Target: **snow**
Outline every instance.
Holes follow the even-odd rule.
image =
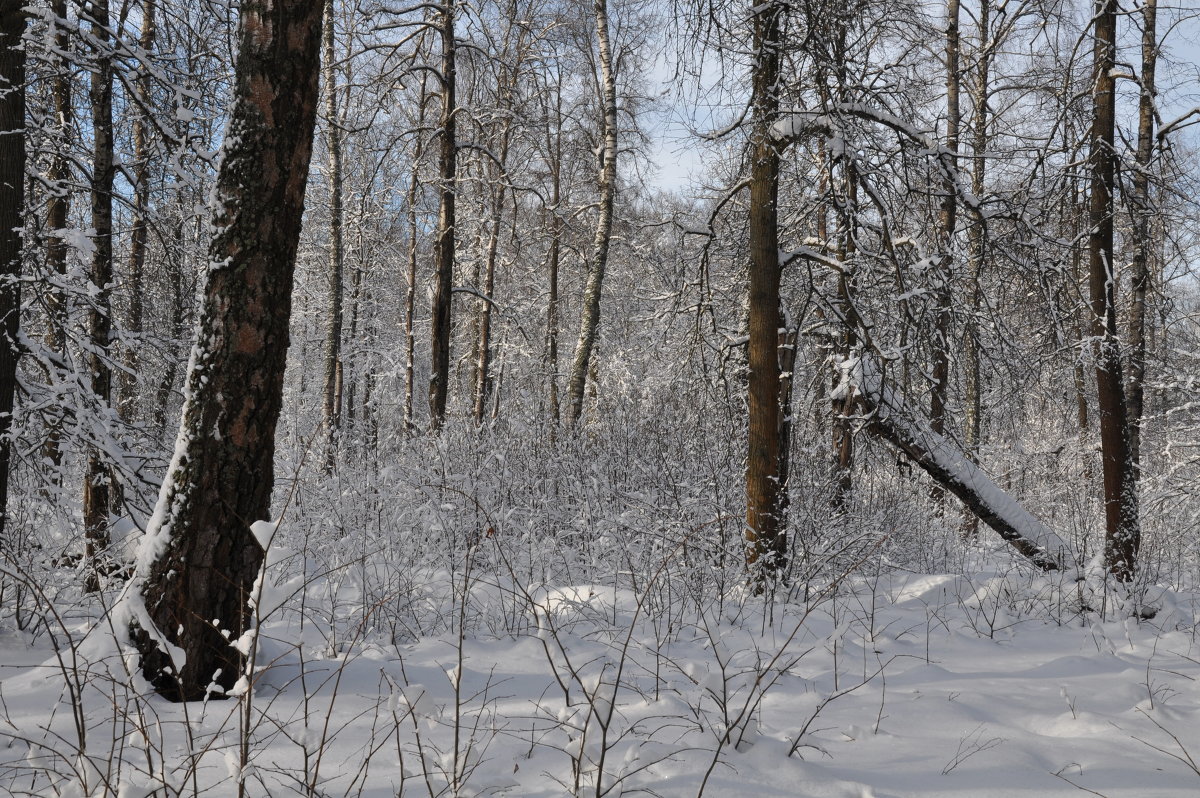
[[[129,661],[103,615],[57,630],[61,660],[46,637],[8,633],[0,646],[0,685],[6,721],[0,735],[0,789],[82,795],[149,795],[161,784],[190,793],[193,776],[202,794],[232,794],[241,780],[250,795],[291,795],[306,783],[320,783],[325,794],[559,796],[650,792],[664,796],[874,796],[878,798],[1030,796],[1078,796],[1088,789],[1112,798],[1164,798],[1196,795],[1200,776],[1187,760],[1200,754],[1200,596],[1159,590],[1147,597],[1163,611],[1151,622],[1134,621],[1114,597],[1108,617],[1079,612],[1074,581],[1017,568],[995,556],[991,565],[968,575],[890,572],[844,579],[811,603],[754,597],[741,589],[701,602],[658,603],[671,584],[644,584],[642,593],[602,584],[528,585],[507,593],[482,566],[468,614],[494,613],[465,628],[455,627],[464,582],[443,571],[413,575],[452,626],[396,646],[360,630],[331,653],[314,602],[337,587],[314,577],[260,629],[253,676],[241,680],[228,699],[180,706],[167,703],[128,679]],[[515,616],[486,601],[492,593],[518,599],[525,610]],[[240,719],[249,704],[248,759],[240,758]],[[86,745],[79,744],[71,703],[85,720]]]

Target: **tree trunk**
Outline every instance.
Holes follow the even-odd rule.
[[[112,233],[113,203],[112,194],[115,172],[113,141],[113,70],[108,0],[99,0],[89,6],[95,60],[91,80],[90,95],[92,132],[94,141],[91,186],[91,222],[94,233],[90,275],[92,295],[88,313],[88,334],[90,349],[86,357],[96,414],[95,436],[104,435],[104,415],[111,403],[112,375],[108,358],[112,334],[110,297],[113,278],[113,250]],[[85,539],[85,590],[92,591],[99,588],[96,560],[109,545],[109,513],[111,501],[111,469],[98,444],[90,443],[87,450],[83,490],[83,515]]]
[[[618,145],[616,73],[610,45],[607,0],[594,0],[593,4],[598,48],[598,61],[600,73],[602,124],[602,150],[599,174],[599,213],[586,285],[582,300],[580,330],[568,382],[568,421],[573,428],[577,425],[582,415],[586,383],[599,328],[602,285],[609,255],[616,191]]]
[[[52,101],[54,112],[54,148],[47,172],[48,196],[46,214],[47,241],[46,254],[48,276],[59,283],[50,285],[46,299],[48,320],[45,343],[51,353],[61,361],[66,352],[66,299],[60,285],[66,276],[68,247],[65,238],[70,211],[71,192],[70,181],[70,162],[67,156],[69,135],[73,116],[70,68],[66,62],[70,46],[66,0],[53,0],[50,7],[54,28],[54,45],[59,55],[51,85]],[[61,467],[62,407],[55,407],[46,432],[43,455],[53,468],[51,479],[55,485],[61,485]]]
[[[4,334],[0,344],[0,547],[6,546],[8,493],[12,460],[10,435],[14,405],[19,348],[17,343],[20,315],[20,285],[22,254],[26,147],[25,142],[25,124],[26,63],[22,38],[26,24],[25,3],[20,0],[1,0],[0,5],[0,330]]]
[[[945,51],[947,121],[946,132],[947,163],[942,164],[943,174],[941,205],[939,214],[940,232],[940,250],[939,267],[935,274],[935,323],[933,349],[932,382],[930,389],[930,421],[932,429],[939,435],[944,434],[946,426],[946,407],[949,384],[949,365],[950,329],[955,236],[957,220],[957,174],[960,128],[960,79],[959,0],[948,0]],[[939,503],[945,494],[936,482],[930,494]]]
[[[786,488],[781,479],[780,420],[781,379],[779,357],[780,302],[781,271],[777,221],[779,154],[770,132],[779,110],[780,38],[784,6],[770,2],[753,8],[753,48],[756,58],[752,76],[751,174],[750,179],[749,239],[748,442],[746,477],[746,508],[747,563],[770,575],[786,566],[787,538],[782,494]]]
[[[337,102],[337,79],[334,28],[334,0],[326,0],[323,37],[324,63],[323,67],[330,199],[329,212],[329,269],[327,277],[328,315],[326,321],[324,353],[324,385],[322,411],[322,419],[326,437],[326,454],[324,466],[327,473],[333,469],[335,458],[335,447],[342,410],[341,343],[343,320],[343,268],[344,264],[341,133]]]
[[[973,156],[971,175],[972,194],[977,204],[969,214],[968,244],[969,296],[964,336],[965,405],[964,442],[967,456],[976,463],[982,441],[982,378],[979,318],[983,308],[982,284],[987,242],[986,222],[980,206],[986,187],[990,86],[990,67],[993,51],[990,30],[990,1],[981,3],[978,12],[978,54],[972,94],[974,113],[971,144]],[[977,516],[971,515],[963,532],[968,536],[974,536],[978,530]]]
[[[125,371],[120,375],[118,408],[124,422],[133,422],[136,417],[137,390],[140,367],[141,336],[144,330],[145,265],[149,230],[148,219],[150,195],[151,99],[150,69],[142,68],[138,72],[134,82],[137,104],[132,134],[134,150],[133,179],[133,202],[128,259],[129,309],[126,332],[129,338],[125,348]],[[156,34],[156,0],[142,0],[142,26],[139,43],[143,58],[148,59],[154,51]]]
[[[424,140],[418,132],[414,151],[406,199],[407,203],[410,240],[408,256],[404,322],[405,338],[405,388],[403,418],[405,430],[411,430],[414,426],[413,421],[415,374],[415,341],[414,322],[419,236],[417,208],[420,165],[424,149]],[[427,104],[426,80],[422,76],[419,98],[418,120],[416,128],[419,132],[424,128]]]
[[[274,470],[274,435],[281,404],[294,270],[316,114],[323,4],[302,0],[246,0],[242,5],[234,103],[215,194],[214,231],[196,341],[186,379],[185,400],[176,451],[139,554],[137,575],[129,590],[140,590],[145,602],[129,601],[144,674],[163,695],[173,700],[195,700],[230,689],[243,673],[243,656],[233,644],[251,623],[249,598],[265,554],[250,525],[269,516]]]
[[[1097,374],[1097,390],[1103,467],[1106,520],[1105,563],[1111,575],[1126,583],[1134,577],[1140,537],[1136,472],[1129,445],[1129,427],[1123,381],[1115,298],[1117,275],[1114,257],[1113,189],[1116,158],[1114,147],[1115,115],[1115,70],[1117,11],[1116,0],[1096,0],[1093,82],[1093,117],[1090,135],[1089,264],[1089,289]]]
[[[1155,213],[1151,198],[1151,167],[1154,154],[1156,71],[1158,45],[1156,32],[1157,0],[1143,0],[1142,12],[1143,28],[1141,47],[1142,65],[1140,83],[1138,140],[1136,155],[1136,169],[1132,182],[1131,203],[1134,216],[1133,242],[1134,251],[1131,269],[1131,295],[1127,391],[1130,456],[1135,468],[1140,466],[1142,421],[1144,414],[1144,382],[1146,362],[1146,300],[1150,281],[1151,254],[1153,247],[1150,225]]]
[[[870,353],[865,352],[846,366],[849,378],[858,390],[873,432],[894,445],[917,464],[945,489],[955,495],[984,523],[991,527],[1020,553],[1045,571],[1063,569],[1069,561],[1069,547],[1062,539],[995,484],[993,480],[949,439],[933,431],[930,424],[912,412],[903,397],[889,386],[879,365]]]
[[[455,13],[453,0],[444,0],[440,7],[442,59],[441,74],[442,113],[440,131],[440,205],[435,247],[435,284],[432,308],[431,351],[431,371],[429,395],[431,429],[438,430],[444,424],[447,407],[449,375],[452,294],[454,277],[456,233],[455,211],[457,162]]]

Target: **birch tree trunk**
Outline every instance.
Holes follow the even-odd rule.
[[[618,144],[616,74],[611,48],[607,0],[594,0],[593,6],[597,38],[600,75],[602,123],[602,150],[599,174],[599,213],[586,285],[582,300],[580,330],[568,382],[568,420],[572,427],[577,425],[582,414],[586,382],[592,366],[592,355],[599,329],[601,294],[610,248],[616,190]]]
[[[326,320],[324,351],[324,380],[322,420],[326,438],[325,471],[332,471],[336,456],[335,449],[342,409],[342,369],[341,342],[343,322],[343,277],[344,255],[343,235],[342,158],[340,119],[338,112],[337,79],[334,27],[334,0],[325,0],[323,46],[324,55],[323,73],[327,138],[328,174],[330,195],[329,216],[329,267],[327,279],[328,314]]]
[[[316,115],[323,3],[306,0],[246,0],[242,4],[234,102],[215,194],[214,230],[196,340],[186,380],[185,399],[176,451],[139,552],[136,576],[126,591],[145,600],[126,600],[145,677],[170,700],[195,700],[230,689],[242,675],[243,654],[233,645],[251,624],[249,597],[265,553],[250,524],[268,518],[274,473],[274,436],[281,405],[294,271]]]

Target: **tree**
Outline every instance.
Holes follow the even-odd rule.
[[[618,142],[617,76],[610,38],[610,27],[607,0],[594,0],[593,7],[598,52],[601,128],[601,147],[599,155],[598,183],[600,192],[599,211],[588,269],[587,283],[583,294],[579,334],[568,379],[568,421],[571,426],[576,425],[582,415],[584,394],[599,329],[601,293],[610,250],[616,193]]]
[[[335,460],[335,446],[342,415],[343,369],[341,346],[343,319],[343,275],[344,267],[343,216],[342,120],[338,112],[338,95],[335,42],[335,13],[334,0],[326,0],[323,45],[324,98],[327,134],[328,176],[330,192],[328,299],[329,305],[325,334],[322,421],[327,436],[325,468],[330,470]]]
[[[779,360],[780,298],[781,270],[778,227],[779,153],[773,132],[779,113],[780,51],[784,6],[774,1],[754,6],[752,11],[754,64],[752,74],[749,199],[749,228],[748,449],[746,471],[746,527],[748,564],[773,572],[783,567],[787,549],[786,522],[783,499],[786,494],[781,459],[787,451],[780,446],[781,410],[781,372]]]
[[[0,391],[0,546],[7,527],[8,496],[12,446],[10,438],[17,378],[18,347],[17,343],[21,302],[20,287],[25,176],[25,94],[26,90],[25,55],[22,39],[26,24],[25,5],[21,0],[4,0],[0,5],[0,282]]]
[[[431,328],[431,371],[429,391],[430,421],[432,429],[440,429],[446,417],[450,372],[451,314],[457,234],[456,222],[457,170],[458,141],[457,134],[455,0],[444,0],[438,7],[441,44],[441,68],[438,74],[442,106],[439,130],[439,149],[440,201],[435,244],[435,273]]]
[[[300,0],[249,0],[242,4],[235,95],[218,179],[209,262],[197,334],[186,379],[185,400],[175,454],[140,549],[137,574],[127,591],[143,673],[163,695],[173,700],[194,700],[230,689],[241,675],[243,655],[233,644],[250,623],[248,598],[265,554],[250,525],[269,516],[274,469],[274,434],[280,411],[294,271],[318,100],[319,52],[323,4]],[[182,663],[171,653],[177,647],[184,654]]]
[[[1097,393],[1101,439],[1106,524],[1105,563],[1111,575],[1124,582],[1133,580],[1140,541],[1136,465],[1130,449],[1130,427],[1124,388],[1115,296],[1117,277],[1114,247],[1115,124],[1117,0],[1097,0],[1094,20],[1093,89],[1093,114],[1089,140],[1090,191],[1088,208],[1089,236],[1089,294],[1096,362]]]

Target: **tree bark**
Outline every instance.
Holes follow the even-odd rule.
[[[329,270],[327,276],[328,315],[326,321],[324,353],[324,385],[322,411],[322,419],[326,437],[326,454],[324,466],[326,472],[332,471],[335,460],[335,447],[342,410],[341,349],[343,319],[343,270],[344,265],[341,128],[337,102],[337,79],[334,28],[334,0],[326,0],[323,37],[324,63],[323,67],[330,199],[329,212]]]
[[[583,295],[579,336],[575,350],[568,382],[568,418],[570,426],[576,427],[582,415],[585,390],[599,329],[601,294],[610,248],[616,191],[618,145],[616,68],[611,49],[607,0],[594,0],[593,6],[597,40],[600,75],[602,124],[602,150],[599,174],[599,212],[586,285]]]
[[[133,179],[133,202],[128,259],[129,309],[126,332],[130,338],[125,347],[124,372],[120,375],[118,408],[124,422],[135,421],[141,344],[140,337],[144,331],[145,266],[149,229],[148,220],[150,196],[151,124],[150,120],[151,92],[150,70],[147,65],[139,70],[133,84],[138,98],[132,134],[134,150]],[[150,59],[155,46],[156,32],[156,0],[142,0],[142,26],[139,42],[142,59]]]
[[[47,241],[46,248],[47,271],[52,280],[59,282],[50,286],[46,296],[48,319],[45,343],[51,353],[61,360],[66,350],[66,301],[61,285],[66,274],[68,246],[64,237],[67,229],[71,203],[70,164],[67,154],[73,113],[70,69],[65,61],[70,45],[66,0],[54,0],[50,7],[54,28],[54,45],[61,60],[56,63],[51,89],[54,112],[54,149],[47,172],[48,196],[46,214]],[[55,485],[61,485],[61,467],[62,407],[55,407],[47,429],[42,454],[52,467],[51,479]]]
[[[957,221],[957,173],[960,130],[960,71],[959,0],[948,0],[945,51],[945,70],[947,117],[946,133],[947,163],[942,163],[943,175],[941,205],[939,213],[940,233],[940,250],[939,267],[935,274],[935,319],[933,349],[932,382],[930,389],[930,421],[932,429],[939,435],[944,434],[946,426],[946,406],[948,397],[950,361],[949,350],[955,236]],[[930,494],[939,503],[945,494],[936,482]]]
[[[1116,155],[1114,148],[1115,114],[1115,83],[1117,8],[1116,0],[1097,0],[1094,20],[1093,115],[1089,141],[1090,196],[1089,201],[1089,290],[1096,361],[1098,405],[1103,467],[1106,523],[1105,564],[1116,579],[1127,582],[1133,580],[1140,539],[1136,469],[1130,450],[1128,415],[1124,390],[1115,298],[1117,274],[1114,258],[1114,231],[1113,204]]]
[[[781,388],[779,349],[781,265],[779,255],[777,207],[779,175],[779,154],[770,131],[779,113],[780,43],[784,6],[772,1],[752,8],[753,23],[752,124],[750,139],[751,170],[750,181],[749,236],[748,447],[746,474],[746,513],[747,564],[769,575],[785,568],[787,549],[786,520],[782,498],[786,486],[782,483],[780,438]]]
[[[440,131],[439,167],[440,171],[440,204],[435,247],[435,282],[432,309],[431,352],[432,364],[429,391],[431,429],[438,430],[444,424],[447,407],[449,375],[451,324],[451,309],[457,236],[455,214],[457,162],[456,101],[456,53],[454,0],[444,0],[440,7],[441,21],[440,31],[442,52],[441,79],[442,113]]]
[[[115,174],[113,131],[113,67],[108,0],[99,0],[89,5],[94,62],[89,95],[93,141],[91,188],[91,222],[93,230],[93,250],[89,277],[92,294],[88,312],[88,336],[90,348],[86,358],[97,417],[94,435],[104,435],[104,416],[112,399],[112,377],[109,355],[112,336],[111,293],[113,278],[113,247],[112,236],[113,202],[112,194]],[[111,501],[111,468],[95,441],[87,447],[83,492],[83,515],[85,539],[85,590],[92,591],[99,588],[96,560],[109,546],[109,513]]]
[[[1,0],[0,5],[0,331],[3,335],[0,345],[0,547],[6,545],[9,482],[12,462],[10,433],[12,425],[19,349],[17,342],[20,316],[20,279],[22,271],[23,226],[26,147],[25,142],[25,124],[26,61],[22,38],[26,25],[25,4],[22,0]]]
[[[1135,159],[1136,165],[1130,199],[1134,216],[1133,233],[1134,251],[1131,269],[1131,297],[1127,388],[1130,456],[1136,469],[1141,465],[1141,430],[1144,413],[1144,384],[1146,364],[1146,299],[1151,280],[1150,269],[1153,248],[1151,225],[1154,214],[1151,196],[1151,168],[1154,155],[1156,72],[1158,46],[1156,30],[1157,0],[1143,0],[1142,11],[1143,28],[1141,46],[1142,63],[1140,81],[1138,141]]]
[[[274,473],[274,435],[281,405],[294,269],[316,116],[323,4],[302,0],[246,0],[242,6],[234,104],[217,184],[210,259],[195,343],[186,380],[185,401],[175,454],[139,554],[137,575],[128,590],[140,591],[145,603],[128,602],[145,677],[169,700],[195,700],[230,689],[243,674],[243,656],[233,644],[251,623],[249,598],[265,554],[250,525],[268,518]]]

